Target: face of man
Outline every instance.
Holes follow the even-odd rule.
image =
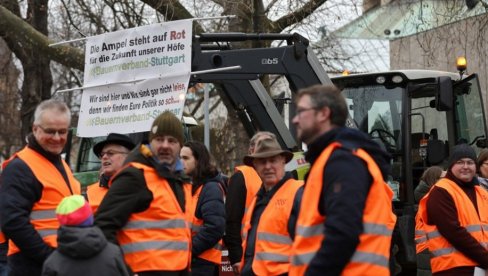
[[[272,157],[264,158],[255,158],[253,161],[253,166],[263,182],[264,185],[269,188],[277,184],[283,177],[285,173],[285,157],[281,155],[277,155]]]
[[[151,149],[154,155],[159,161],[159,162],[164,163],[171,166],[175,165],[179,155],[181,147],[179,141],[175,137],[167,135],[162,136],[158,136],[152,139],[150,142]]]
[[[192,150],[188,147],[184,147],[186,146],[182,147],[180,154],[180,158],[182,161],[184,166],[184,170],[185,174],[191,176],[195,170],[196,166],[196,160],[193,155]]]
[[[67,141],[68,132],[69,128],[69,118],[63,113],[58,112],[54,110],[45,110],[42,114],[40,118],[40,123],[34,124],[32,129],[34,137],[41,147],[46,151],[53,154],[60,155]]]
[[[476,173],[476,165],[475,161],[469,158],[463,158],[454,163],[455,164],[451,167],[451,171],[454,176],[460,180],[464,182],[470,182],[475,177]]]
[[[292,121],[296,128],[297,133],[297,137],[304,143],[309,144],[314,141],[317,137],[321,135],[320,123],[317,120],[318,111],[313,106],[309,95],[304,95],[298,100],[296,107],[296,114]]]
[[[102,166],[100,171],[105,175],[110,177],[116,173],[122,166],[126,157],[130,150],[120,145],[114,144],[108,144],[103,147],[99,157],[101,161]]]

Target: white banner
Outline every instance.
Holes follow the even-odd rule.
[[[182,117],[185,98],[190,74],[189,71],[186,75],[169,77],[161,79],[149,79],[136,84],[124,84],[110,85],[84,90],[81,103],[82,108],[80,112],[77,131],[77,136],[84,137],[88,137],[105,136],[112,132],[119,133],[128,133],[149,131],[153,121],[161,113],[168,110],[174,113],[178,118]]]
[[[77,133],[81,137],[90,137],[103,136],[112,132],[121,133],[128,133],[148,131],[154,119],[161,113],[167,110],[171,111],[181,119],[191,70],[191,58],[192,20],[183,20],[134,28],[87,38],[85,57],[84,87],[90,87],[83,90]]]
[[[181,20],[133,28],[104,34],[87,38],[86,42],[85,55],[84,86],[90,86],[161,77],[178,73],[184,74],[191,71],[192,20]]]

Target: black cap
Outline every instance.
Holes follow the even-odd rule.
[[[460,160],[460,159],[467,158],[472,159],[475,163],[477,159],[477,158],[476,154],[473,148],[467,144],[463,143],[457,145],[452,148],[451,154],[449,158],[448,164],[450,169],[454,164],[454,163]]]
[[[114,133],[110,133],[105,140],[102,141],[98,143],[93,147],[93,151],[97,157],[100,154],[105,145],[109,144],[113,144],[120,145],[128,149],[128,150],[132,150],[135,146],[135,144],[130,137],[127,136],[122,134]]]

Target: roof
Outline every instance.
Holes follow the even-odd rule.
[[[480,1],[474,8],[470,9],[466,6],[465,1],[453,0],[394,0],[385,5],[379,5],[369,10],[360,17],[333,32],[333,35],[339,38],[364,39],[383,39],[392,40],[426,31],[459,21],[468,18],[484,14],[488,11]]]
[[[431,70],[416,69],[412,70],[413,69],[404,70],[398,69],[400,70],[395,70],[383,72],[368,73],[356,74],[352,74],[348,76],[341,76],[330,78],[333,79],[338,79],[351,77],[368,76],[384,75],[385,74],[393,75],[397,73],[404,75],[408,80],[414,80],[430,78],[434,78],[442,76],[447,76],[454,80],[459,80],[460,76],[459,73],[441,71]]]

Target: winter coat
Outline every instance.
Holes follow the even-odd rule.
[[[0,218],[2,231],[23,251],[9,256],[9,265],[12,270],[20,275],[37,275],[41,272],[42,264],[54,249],[44,242],[42,238],[34,228],[30,221],[30,215],[33,205],[41,199],[43,191],[43,186],[26,163],[19,158],[14,158],[2,172],[0,187]],[[59,171],[68,182],[68,176],[63,166],[61,156],[47,152],[42,148],[31,133],[28,137],[28,147],[37,152],[51,162]]]
[[[224,187],[222,177],[219,175],[216,177],[204,180],[205,184],[197,185],[194,184],[193,190],[197,190],[199,186],[203,185],[201,192],[196,205],[195,216],[199,219],[201,219],[205,222],[196,235],[192,239],[192,257],[197,257],[206,250],[214,247],[217,242],[222,239],[225,229],[225,221],[224,192]]]
[[[333,142],[339,142],[344,146],[332,152],[325,167],[322,181],[323,185],[318,208],[319,212],[327,218],[324,223],[325,229],[325,237],[319,250],[310,264],[307,271],[307,275],[323,275],[325,271],[330,275],[340,275],[344,268],[348,264],[360,241],[359,237],[363,232],[363,212],[371,185],[372,179],[365,162],[350,151],[355,148],[362,148],[372,157],[380,169],[385,180],[391,173],[390,160],[391,156],[365,134],[357,130],[344,127],[337,127],[321,135],[308,146],[308,150],[305,156],[312,166],[325,148]]]
[[[91,227],[77,227],[61,226],[58,231],[58,247],[47,259],[44,264],[42,272],[42,276],[78,276],[96,275],[111,276],[109,275],[118,276],[130,275],[123,259],[122,252],[119,247],[114,244],[108,242],[99,228],[95,226]]]

